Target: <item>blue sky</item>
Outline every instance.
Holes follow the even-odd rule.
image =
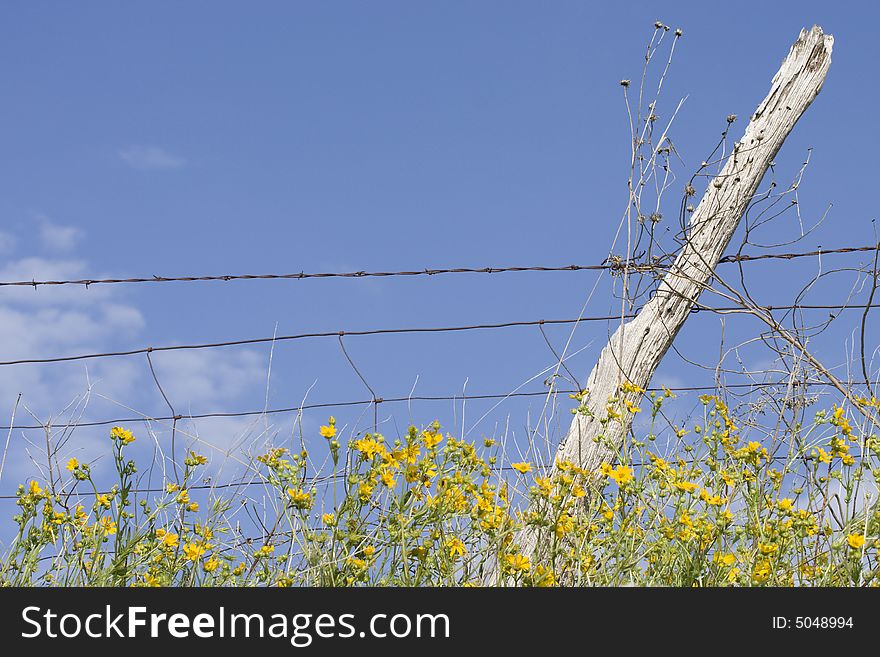
[[[0,114],[0,271],[3,279],[210,274],[592,263],[605,259],[625,204],[629,130],[619,80],[638,77],[655,19],[684,30],[658,112],[664,118],[687,96],[671,133],[684,162],[677,165],[681,184],[713,147],[729,113],[741,116],[732,133],[737,138],[800,28],[817,23],[837,37],[827,86],[791,135],[777,161],[779,180],[788,182],[812,147],[812,159],[798,196],[802,217],[811,224],[833,204],[824,223],[798,246],[804,250],[873,243],[875,210],[864,196],[875,184],[873,128],[877,98],[873,49],[880,10],[866,3],[744,2],[726,7],[704,3],[460,2],[67,3],[19,2],[0,8],[0,58],[4,91]],[[0,291],[0,360],[166,344],[216,341],[309,331],[465,324],[577,316],[597,275],[585,272],[423,278],[178,284]],[[277,345],[269,375],[267,346],[155,355],[159,378],[180,413],[257,409],[271,406],[366,398],[368,394],[333,339]],[[554,363],[536,328],[450,335],[349,338],[345,347],[380,396],[476,394],[510,392]],[[0,414],[8,420],[17,395],[37,417],[105,418],[165,412],[143,357],[98,362],[7,367],[0,371]],[[541,411],[536,399],[472,403],[464,408],[466,431],[522,436]],[[250,440],[289,439],[291,422],[277,417],[256,427],[246,420],[204,421],[186,430],[220,447],[247,445]],[[817,269],[815,261],[754,266],[761,302],[781,304]],[[393,436],[411,421],[462,425],[461,403],[382,407],[383,433]],[[678,341],[687,357],[707,362],[718,353],[718,319],[695,316]],[[578,328],[570,368],[584,380],[607,335],[607,325]],[[710,383],[711,375],[670,354],[656,381],[677,384]],[[24,447],[40,433],[15,431],[3,491],[29,471]],[[851,322],[817,343],[831,365],[843,363]],[[65,452],[100,450],[106,429],[82,429]],[[813,303],[841,301],[855,277],[817,287]],[[604,314],[619,307],[602,281],[586,314]],[[798,224],[785,218],[767,238],[792,239]],[[362,410],[340,409],[340,422],[363,430]],[[311,435],[327,413],[307,413],[303,427]],[[564,326],[547,330],[559,349],[570,334]],[[747,336],[755,325],[727,328]],[[541,390],[542,376],[524,389]],[[852,255],[850,267],[870,259]],[[676,195],[667,210],[674,223]]]

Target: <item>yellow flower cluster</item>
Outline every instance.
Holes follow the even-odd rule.
[[[117,441],[122,444],[127,445],[135,441],[135,436],[128,430],[118,426],[111,428],[110,435],[111,440]]]
[[[544,465],[539,451],[525,451],[511,463],[495,438],[481,436],[475,444],[442,431],[438,423],[408,429],[397,438],[355,431],[345,445],[339,444],[336,418],[331,418],[316,431],[321,455],[282,447],[269,447],[254,460],[266,493],[277,494],[278,516],[259,539],[248,539],[235,523],[235,502],[206,488],[192,473],[208,459],[189,450],[182,460],[186,467],[153,498],[132,503],[130,474],[135,471],[120,454],[135,436],[119,426],[111,430],[121,480],[114,486],[92,482],[88,464],[70,456],[63,481],[31,480],[18,487],[16,520],[31,552],[12,552],[0,583],[26,584],[39,576],[21,566],[36,554],[61,554],[51,560],[49,576],[80,584],[125,585],[381,585],[404,586],[501,584],[531,586],[648,584],[680,586],[879,585],[880,511],[852,502],[866,479],[880,480],[880,442],[870,436],[859,442],[842,406],[820,415],[798,443],[780,447],[774,436],[760,436],[748,422],[741,434],[734,414],[718,395],[704,395],[701,422],[667,428],[666,453],[659,450],[653,425],[646,436],[627,435],[625,444],[594,471],[567,460]],[[607,404],[608,418],[593,417],[599,423],[633,417],[646,403],[645,421],[660,421],[659,406],[672,396],[625,382]],[[833,486],[841,491],[832,513],[826,492]],[[573,396],[581,405],[574,412],[585,414],[586,391]],[[193,498],[196,490],[205,493],[204,512]],[[875,400],[865,399],[859,405],[874,408]]]

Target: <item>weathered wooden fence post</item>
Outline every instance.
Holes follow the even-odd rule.
[[[632,415],[602,425],[599,420],[607,417],[606,407],[610,398],[629,396],[631,402],[637,401],[638,393],[621,393],[620,386],[624,381],[645,388],[706,285],[773,159],[798,120],[820,91],[830,65],[833,39],[815,25],[810,31],[803,30],[773,79],[770,91],[752,116],[743,137],[735,146],[720,174],[710,181],[707,189],[690,219],[686,243],[660,284],[655,295],[632,320],[620,326],[604,348],[588,379],[584,401],[594,416],[577,414],[557,451],[556,458],[573,462],[588,470],[596,470],[603,461],[610,461],[622,446]],[[537,544],[537,532],[529,526],[519,538],[523,554],[533,553]]]

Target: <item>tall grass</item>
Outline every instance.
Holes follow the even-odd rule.
[[[329,470],[320,477],[306,477],[309,454],[279,447],[266,449],[252,464],[266,490],[266,506],[278,511],[273,523],[262,523],[258,537],[249,537],[229,512],[240,503],[235,488],[215,488],[199,503],[194,484],[208,459],[191,451],[182,464],[180,481],[166,481],[163,492],[146,497],[132,488],[137,466],[125,453],[136,436],[117,426],[109,435],[118,483],[100,491],[87,464],[70,459],[62,488],[34,480],[18,487],[15,536],[3,556],[0,579],[3,585],[124,586],[320,586],[617,585],[722,586],[876,586],[879,582],[877,553],[880,515],[875,499],[880,468],[880,441],[873,435],[857,435],[842,407],[819,412],[810,426],[800,427],[782,444],[764,444],[748,435],[719,396],[703,396],[703,421],[677,430],[676,453],[659,453],[653,426],[671,391],[647,394],[640,390],[641,406],[610,399],[600,422],[629,422],[637,412],[651,417],[648,433],[628,439],[615,462],[604,464],[598,473],[585,472],[573,463],[504,462],[502,446],[490,437],[474,444],[443,433],[437,422],[391,441],[376,433],[357,434],[342,444],[333,417],[319,430]],[[538,534],[537,546],[529,554],[521,551],[523,527]],[[859,400],[866,409],[878,410],[877,400]]]

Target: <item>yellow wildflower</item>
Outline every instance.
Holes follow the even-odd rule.
[[[529,558],[521,554],[515,553],[517,554],[509,554],[505,556],[505,562],[506,570],[511,573],[522,572],[528,572],[531,566]]]
[[[429,448],[432,448],[439,444],[442,441],[443,437],[439,432],[434,432],[426,431],[423,433],[425,446]]]
[[[540,564],[536,566],[532,580],[535,586],[542,587],[550,587],[554,586],[556,582],[555,573],[543,565]]]
[[[157,530],[157,537],[159,537],[163,546],[165,547],[172,548],[176,547],[179,543],[179,535],[174,533],[165,532],[165,530]]]
[[[771,565],[769,561],[764,560],[757,563],[754,567],[752,574],[753,581],[760,584],[766,582],[770,578],[771,572]]]
[[[624,465],[620,465],[607,475],[614,480],[620,486],[624,486],[633,479],[633,469]]]
[[[703,489],[701,492],[700,497],[704,502],[710,506],[719,506],[726,501],[718,495],[711,495],[707,490]]]
[[[641,394],[645,392],[645,389],[639,386],[628,381],[627,381],[619,386],[620,391],[626,393],[634,393]]]
[[[103,517],[99,520],[98,527],[104,532],[104,536],[109,536],[115,534],[117,531],[117,524],[108,517]]]
[[[821,448],[817,448],[812,451],[811,455],[814,459],[818,459],[822,463],[831,463],[832,457],[825,450]]]
[[[313,503],[312,495],[301,488],[289,488],[287,492],[293,506],[299,509],[307,510],[310,509]]]
[[[574,518],[567,514],[563,513],[559,518],[555,524],[554,531],[557,537],[560,538],[569,532],[574,528],[575,522]]]
[[[354,441],[353,446],[356,450],[360,452],[365,460],[372,460],[376,454],[384,454],[386,450],[383,444],[379,442],[373,437],[368,435],[367,437]]]
[[[722,564],[726,566],[731,566],[736,562],[736,558],[734,554],[730,553],[725,554],[721,553],[715,553],[712,560],[716,562],[714,563]]]
[[[849,546],[853,549],[860,549],[864,545],[866,541],[865,537],[861,534],[858,533],[854,533],[847,536],[847,542]]]
[[[123,444],[127,445],[135,441],[135,436],[130,431],[118,426],[111,428],[110,434],[111,440],[117,440]]]
[[[203,543],[197,542],[189,542],[183,545],[183,552],[186,559],[194,562],[199,560],[206,552],[206,547]]]
[[[185,460],[185,464],[192,467],[206,464],[208,461],[207,457],[198,454],[191,450],[189,454]]]
[[[545,477],[536,477],[535,482],[538,489],[540,495],[544,497],[549,497],[552,493],[553,487],[551,482],[549,478]]]
[[[446,547],[451,558],[456,559],[459,557],[463,557],[466,553],[466,549],[464,544],[457,536],[446,540]]]

